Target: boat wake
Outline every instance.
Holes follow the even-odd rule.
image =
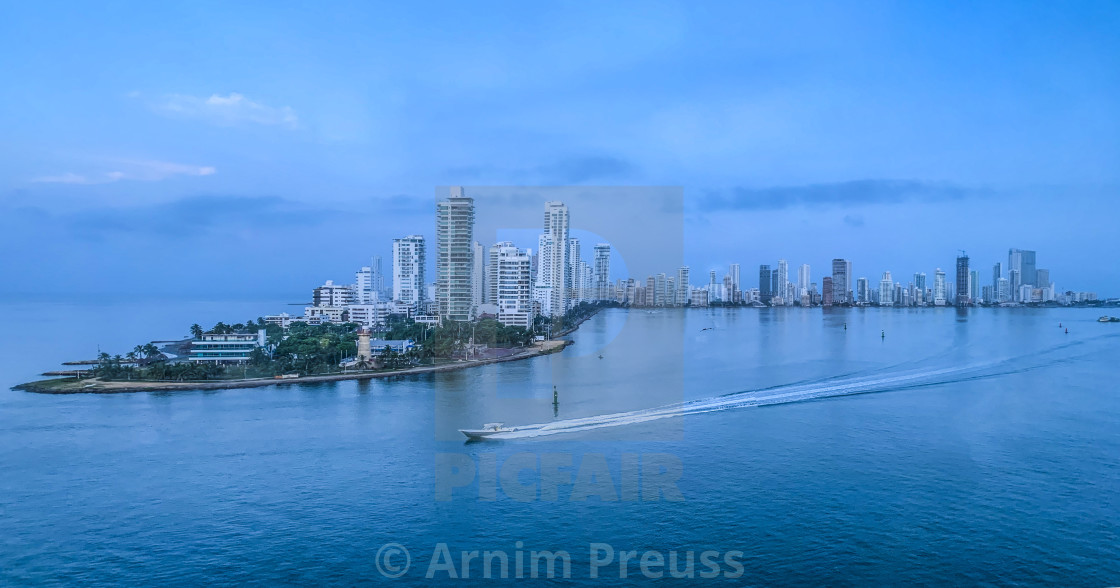
[[[732,393],[645,409],[536,424],[518,425],[515,430],[491,435],[489,439],[523,439],[637,424],[664,419],[750,407],[764,406],[908,389],[1002,376],[1036,369],[1068,360],[1068,356],[1053,352],[1081,344],[1077,342],[1022,356],[976,364],[935,369],[922,369],[885,373],[881,370],[876,372]]]

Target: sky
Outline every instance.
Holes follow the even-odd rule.
[[[623,216],[594,198],[571,210],[572,227],[620,243],[676,218],[672,260],[650,248],[630,248],[622,265],[637,278],[687,262],[696,277],[740,262],[748,287],[760,263],[810,264],[818,282],[835,256],[852,259],[855,277],[902,276],[952,267],[958,250],[966,250],[983,275],[1013,247],[1035,250],[1059,288],[1120,295],[1116,226],[1120,211],[1120,5],[1114,2],[590,3],[226,3],[198,2],[7,3],[0,28],[0,297],[184,297],[198,300],[304,298],[323,280],[346,281],[375,254],[389,259],[393,237],[417,233],[433,238],[436,186],[521,187],[519,206],[542,210],[548,191],[526,187],[647,187],[680,191],[677,209],[636,205]],[[491,206],[479,226],[526,228],[521,216]]]

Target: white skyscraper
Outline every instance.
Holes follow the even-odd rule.
[[[483,246],[476,241],[472,245],[472,270],[471,274],[472,280],[472,318],[476,318],[477,309],[483,303],[485,295],[485,255]]]
[[[777,274],[777,295],[782,297],[784,305],[792,305],[792,300],[789,294],[789,290],[788,261],[779,258],[776,270]]]
[[[894,284],[890,271],[885,271],[879,287],[879,304],[882,306],[888,306],[894,303]]]
[[[807,264],[803,264],[799,267],[798,274],[798,280],[797,291],[799,296],[802,296],[808,293],[811,281],[810,272],[810,266]]]
[[[687,304],[691,301],[690,270],[690,266],[683,266],[678,269],[677,281],[678,293],[678,304]]]
[[[374,286],[374,279],[372,266],[363,266],[356,272],[355,281],[354,298],[356,304],[372,304],[378,301],[378,291]]]
[[[426,287],[425,278],[426,256],[424,237],[419,235],[412,235],[393,240],[393,299],[414,308],[418,311],[425,298]]]
[[[496,298],[490,303],[498,306],[498,321],[508,326],[518,326],[529,328],[532,323],[532,295],[531,252],[518,249],[509,242],[502,242],[491,247],[490,262],[494,285],[491,289]]]
[[[944,306],[948,298],[947,284],[945,278],[945,272],[938,268],[935,271],[933,291],[933,303],[937,306]]]
[[[462,187],[451,187],[450,198],[437,202],[436,227],[437,244],[436,269],[436,299],[439,316],[444,320],[467,321],[473,317],[474,281],[472,276],[474,268],[473,257],[474,200],[464,194]]]
[[[607,243],[600,243],[594,246],[594,268],[595,298],[598,300],[606,300],[611,298],[610,291],[610,262],[611,246]]]
[[[567,275],[570,270],[568,262],[569,222],[569,210],[562,202],[550,201],[545,203],[544,220],[544,235],[542,235],[542,246],[539,252],[539,265],[542,270],[543,284],[549,291],[547,307],[542,304],[542,313],[549,316],[558,317],[563,316],[568,307],[569,294],[567,288],[568,282]]]
[[[582,260],[581,257],[580,240],[571,236],[568,240],[567,269],[567,280],[569,295],[568,308],[573,307],[583,299],[583,289],[585,286],[582,281],[583,277],[581,267]]]

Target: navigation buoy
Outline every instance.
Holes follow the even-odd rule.
[[[1067,334],[1069,333],[1068,328],[1065,329],[1065,330],[1066,335]]]
[[[884,338],[885,340],[885,330],[883,330],[881,334],[881,338]]]

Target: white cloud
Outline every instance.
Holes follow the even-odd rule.
[[[33,183],[56,183],[88,185],[110,183],[123,180],[144,181],[158,181],[177,176],[208,176],[216,173],[216,168],[211,166],[198,166],[151,160],[118,160],[113,162],[116,169],[109,171],[85,174],[67,172],[59,175],[43,176],[32,179]]]
[[[231,93],[226,96],[214,94],[207,98],[176,94],[169,95],[161,102],[153,106],[156,111],[168,115],[199,119],[214,124],[228,126],[243,123],[251,123],[274,126],[280,126],[291,129],[298,128],[298,118],[292,108],[286,106],[280,107],[273,107],[252,100],[239,93]]]

